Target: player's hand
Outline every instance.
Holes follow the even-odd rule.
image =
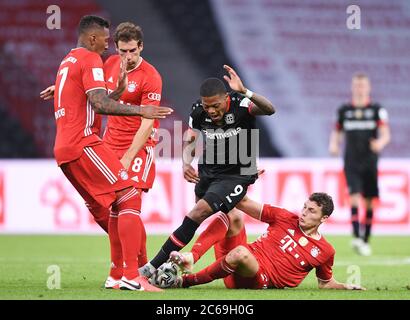
[[[117,84],[117,88],[116,90],[122,93],[127,87],[128,83],[127,63],[126,58],[122,58],[120,65],[119,77],[118,78]]]
[[[184,179],[191,183],[198,183],[200,179],[195,169],[189,164],[184,164],[183,167],[183,171]]]
[[[370,139],[370,147],[371,151],[373,151],[375,153],[380,153],[382,151],[383,147],[381,143],[380,144],[380,140],[376,139],[372,138],[374,139]]]
[[[131,164],[132,160],[132,158],[127,157],[125,153],[124,155],[120,160],[120,161],[125,169],[128,170]]]
[[[53,98],[54,97],[55,85],[52,85],[40,92],[40,98],[42,98],[44,100],[49,100]]]
[[[141,116],[148,119],[161,119],[165,118],[170,115],[173,111],[173,109],[168,107],[156,106],[150,105],[146,105],[141,108]]]
[[[237,74],[234,69],[227,65],[223,65],[224,69],[228,72],[229,76],[225,75],[224,77],[225,81],[227,81],[231,89],[242,94],[244,94],[246,93],[246,89],[243,84],[241,80]]]

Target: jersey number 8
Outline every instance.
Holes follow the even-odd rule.
[[[142,159],[138,157],[134,159],[134,162],[132,166],[132,171],[136,172],[136,173],[140,172],[142,163],[143,163]]]

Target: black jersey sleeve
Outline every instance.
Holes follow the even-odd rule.
[[[387,110],[383,107],[381,105],[377,104],[376,107],[376,115],[375,115],[378,126],[380,125],[387,124],[388,122],[388,115]]]
[[[255,116],[251,114],[250,110],[254,105],[252,101],[248,98],[236,92],[231,92],[230,95],[231,103],[231,108],[235,108],[236,109],[238,113],[240,113],[242,117],[247,118],[253,119]]]
[[[189,127],[192,129],[200,129],[199,123],[200,121],[200,117],[203,109],[202,108],[201,102],[199,100],[194,103],[193,103],[191,112],[189,118]]]

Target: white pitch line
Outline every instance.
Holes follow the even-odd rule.
[[[405,258],[401,259],[392,259],[386,258],[388,259],[372,258],[364,257],[360,260],[343,260],[337,261],[335,262],[335,266],[347,266],[351,265],[368,266],[393,266],[406,265],[410,265],[410,257]]]

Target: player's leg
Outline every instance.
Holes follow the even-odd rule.
[[[108,232],[110,244],[110,254],[111,260],[110,273],[106,283],[106,288],[110,288],[107,282],[117,282],[118,284],[123,275],[123,261],[122,248],[120,239],[118,231],[118,212],[111,212],[109,219]]]
[[[226,213],[233,209],[240,200],[245,196],[248,186],[255,181],[254,178],[248,177],[227,176],[223,178],[214,179],[206,182],[208,186],[204,195],[185,218],[182,225],[174,232],[162,247],[160,251],[152,261],[139,271],[146,275],[151,276],[154,271],[163,263],[168,260],[169,256],[172,251],[180,251],[193,237],[196,230],[203,221],[211,215],[219,211]],[[196,196],[201,196],[201,192],[198,191],[202,184],[200,180],[195,189]]]
[[[233,176],[231,177],[222,179],[218,179],[211,184],[203,198],[216,209],[218,208],[225,213],[220,213],[217,217],[200,236],[197,241],[198,245],[194,245],[192,252],[196,262],[211,246],[227,237],[230,237],[239,233],[243,226],[242,213],[238,210],[235,209],[236,204],[245,196],[248,186],[252,181],[246,178]],[[214,196],[218,194],[218,198]],[[227,216],[223,215],[227,212]]]
[[[118,214],[111,212],[111,210],[104,207],[97,202],[93,199],[92,199],[85,203],[90,212],[93,216],[97,224],[107,233],[109,237],[110,247],[110,256],[111,262],[109,275],[105,283],[105,289],[119,289],[120,278],[121,279],[123,275],[123,262],[121,242],[120,241],[118,231]]]
[[[179,265],[184,272],[190,272],[193,267],[193,263],[197,261],[209,248],[223,240],[238,234],[242,230],[243,224],[242,213],[234,208],[239,201],[243,198],[250,183],[253,183],[253,179],[232,176],[222,179],[217,179],[211,183],[202,198],[217,210],[218,206],[224,212],[228,212],[227,216],[223,213],[218,214],[214,220],[210,224],[201,234],[194,245],[192,250],[192,254],[181,254],[173,252],[170,258]],[[224,251],[224,255],[235,246],[228,246],[228,250]],[[221,248],[217,244],[215,247],[216,253]],[[241,244],[234,241],[232,243],[236,245]],[[197,195],[201,193],[197,192]]]
[[[233,211],[233,214],[229,214],[230,227],[225,237],[221,239],[214,245],[215,257],[217,259],[227,254],[234,248],[240,245],[246,245],[247,241],[247,237],[243,219],[242,212],[238,211]]]
[[[118,215],[117,230],[121,245],[124,264],[123,267],[123,276],[120,285],[120,289],[158,291],[157,289],[149,285],[145,278],[138,279],[138,263],[137,259],[140,248],[140,233],[142,222],[139,215],[141,202],[139,192],[134,187],[134,181],[130,179],[127,172],[114,152],[103,144],[85,148],[85,153],[97,169],[99,176],[103,176],[109,182],[103,190],[110,193],[111,197],[108,206],[107,203],[105,193],[101,193],[101,187],[93,191],[95,200],[107,207],[111,207],[112,212]],[[89,172],[90,178],[89,188],[94,189],[97,171],[93,172]]]
[[[141,234],[141,241],[140,250],[138,256],[138,266],[139,268],[145,265],[148,261],[146,247],[146,232],[145,227],[146,226],[142,225]]]
[[[183,273],[191,273],[193,269],[193,265],[213,246],[215,245],[215,251],[217,244],[228,237],[230,238],[240,233],[241,228],[243,228],[243,223],[242,214],[238,209],[233,209],[227,214],[221,213],[215,214],[215,216],[207,227],[199,236],[195,242],[190,252],[180,253],[182,252],[173,251],[170,255],[170,260],[177,264],[181,269]],[[222,255],[226,254],[239,243],[238,243],[223,254]]]
[[[349,193],[349,202],[351,210],[351,222],[353,234],[352,246],[355,251],[359,251],[360,247],[363,245],[363,241],[360,235],[360,231],[359,210],[361,195],[362,187],[360,174],[358,170],[354,168],[349,168],[345,167],[344,171]]]
[[[181,286],[184,287],[188,287],[208,283],[214,280],[227,277],[234,273],[244,278],[254,278],[259,269],[259,264],[257,260],[246,246],[240,245],[233,249],[226,255],[221,257],[212,264],[197,273],[193,274],[183,275]]]
[[[82,197],[86,203],[90,204],[95,208],[103,208],[107,210],[115,200],[115,189],[128,187],[132,182],[122,179],[118,179],[112,170],[121,169],[121,164],[116,168],[109,167],[106,163],[110,163],[110,160],[116,160],[115,155],[110,159],[107,159],[106,150],[101,146],[95,146],[93,149],[88,147],[79,159],[61,166],[63,172]],[[114,288],[118,286],[118,280],[122,275],[122,260],[120,256],[119,259],[113,258],[111,265],[115,265],[119,268],[111,268],[110,273],[114,278],[109,276],[106,283],[106,288]],[[110,158],[110,153],[107,157]],[[108,232],[110,228],[108,225]]]
[[[371,255],[372,251],[369,242],[370,242],[372,223],[373,221],[374,203],[373,199],[379,197],[377,167],[375,166],[365,172],[363,179],[364,185],[363,191],[363,195],[365,198],[365,203],[366,213],[364,227],[363,238],[364,244],[362,247],[361,254],[367,256]]]
[[[92,215],[96,223],[107,233],[108,233],[108,227],[109,223],[110,211],[109,209],[104,207],[97,202],[93,199],[89,199],[91,200],[85,202],[85,204],[88,209]]]
[[[132,161],[128,171],[130,179],[135,180],[135,186],[138,190],[141,196],[141,203],[145,192],[147,192],[152,188],[155,178],[155,154],[153,146],[146,146],[140,150]],[[138,260],[139,268],[143,266],[147,263],[146,242],[146,235],[145,226],[142,224],[141,233],[140,248],[138,256]]]
[[[140,269],[139,268],[140,273],[147,277],[150,277],[160,265],[167,261],[171,252],[180,250],[188,244],[193,237],[197,229],[202,221],[215,212],[204,199],[200,199],[184,219],[182,223],[170,236],[163,245],[160,250],[154,258]]]

